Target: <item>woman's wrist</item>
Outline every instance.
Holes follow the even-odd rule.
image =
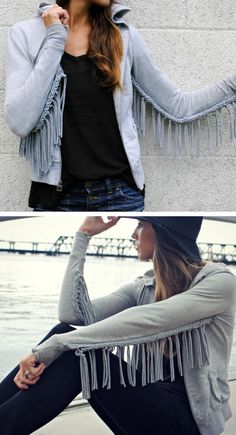
[[[39,352],[38,351],[34,349],[35,350],[31,350],[31,354],[34,355],[35,358],[37,363],[41,363],[39,356]]]
[[[62,344],[58,343],[58,334],[51,335],[48,339],[37,345],[31,349],[32,354],[36,355],[39,363],[44,362],[46,367],[48,367],[51,363],[55,359],[59,356],[64,349]]]
[[[94,235],[95,235],[93,231],[87,227],[82,225],[79,229],[78,231],[81,233],[83,233],[88,236],[91,237]]]

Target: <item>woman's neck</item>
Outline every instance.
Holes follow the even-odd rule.
[[[86,27],[90,25],[89,4],[89,2],[83,0],[81,1],[75,0],[71,0],[69,4],[66,8],[68,12],[70,18],[69,19],[69,26],[72,31],[75,31],[82,27]]]

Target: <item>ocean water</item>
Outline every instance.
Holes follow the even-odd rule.
[[[8,372],[18,364],[20,359],[26,356],[31,352],[31,348],[39,342],[58,321],[57,309],[61,285],[68,260],[68,256],[52,257],[33,255],[0,254],[0,344],[1,348],[0,369],[0,382]],[[132,280],[151,268],[151,263],[141,262],[134,259],[122,259],[87,257],[85,268],[85,275],[88,288],[91,299],[111,293],[121,285]],[[236,329],[235,327],[234,341],[229,370],[229,379],[236,378]],[[236,274],[236,266],[230,269]]]

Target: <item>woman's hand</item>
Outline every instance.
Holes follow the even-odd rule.
[[[61,7],[56,4],[53,4],[48,10],[41,15],[44,23],[47,28],[49,25],[58,23],[61,24],[69,24],[69,15],[67,11]]]
[[[19,388],[22,389],[28,389],[28,385],[34,385],[40,378],[40,376],[43,372],[45,368],[45,364],[44,362],[40,363],[36,368],[35,366],[38,361],[36,355],[32,354],[30,354],[30,355],[20,361],[19,366],[20,364],[20,369],[14,378],[14,381]],[[25,371],[29,371],[30,373],[26,379],[25,374],[24,376]]]
[[[88,236],[93,236],[99,234],[116,225],[120,217],[113,217],[109,216],[108,218],[108,222],[104,222],[103,218],[100,216],[98,217],[86,217],[79,229],[79,231],[84,232],[85,232],[90,235]]]

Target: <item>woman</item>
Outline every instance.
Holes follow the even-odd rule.
[[[124,285],[112,294],[90,301],[83,275],[83,271],[86,251],[90,238],[117,224],[119,218],[111,217],[107,224],[101,217],[87,217],[76,235],[62,287],[59,304],[59,322],[20,364],[9,373],[0,385],[0,423],[2,435],[29,434],[51,420],[65,408],[81,390],[95,411],[114,434],[138,434],[219,435],[224,429],[224,422],[232,416],[228,401],[230,395],[227,380],[227,372],[231,349],[235,317],[236,293],[236,278],[225,265],[201,261],[196,241],[203,219],[199,217],[157,217],[143,216],[139,222],[133,236],[140,260],[153,260],[153,270],[131,283]],[[122,359],[126,350],[127,362]],[[76,329],[69,324],[77,325]]]
[[[74,211],[89,210],[142,211],[144,207],[144,177],[140,154],[138,133],[145,135],[146,102],[152,110],[152,117],[154,141],[159,144],[162,151],[179,156],[191,153],[199,154],[201,120],[208,120],[209,150],[213,147],[210,118],[216,119],[216,146],[221,143],[221,110],[225,105],[229,112],[232,140],[236,134],[234,127],[236,92],[236,73],[214,85],[190,92],[182,91],[164,74],[155,62],[149,49],[137,29],[124,21],[123,16],[131,9],[112,0],[58,0],[57,4],[40,3],[36,17],[13,24],[9,30],[7,40],[5,117],[12,132],[21,137],[20,153],[30,163],[32,183],[28,205],[36,211]]]

